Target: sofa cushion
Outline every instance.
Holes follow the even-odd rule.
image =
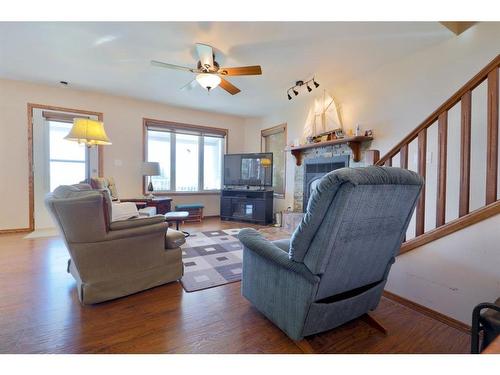
[[[111,222],[139,217],[139,213],[137,207],[135,203],[129,202],[124,202],[118,203],[112,202],[111,207]]]
[[[165,248],[168,249],[174,249],[179,247],[185,243],[186,242],[185,237],[185,235],[181,232],[176,230],[170,229],[169,228],[165,236]]]
[[[90,179],[92,188],[98,190],[108,190],[110,196],[113,201],[118,200],[118,196],[117,192],[116,185],[113,178],[111,177],[107,178],[101,177],[93,177]]]

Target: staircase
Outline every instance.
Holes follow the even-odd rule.
[[[408,169],[408,163],[410,143],[415,141],[417,149],[417,172],[427,180],[428,174],[427,168],[428,136],[429,130],[437,126],[437,171],[435,183],[436,201],[435,207],[426,204],[426,189],[422,190],[415,213],[415,237],[403,242],[400,253],[406,252],[500,213],[500,201],[497,193],[498,167],[499,125],[499,78],[500,54],[463,86],[375,164],[391,166],[398,161],[401,168]],[[458,202],[452,202],[458,205],[458,218],[446,221],[447,195],[447,170],[449,153],[448,148],[448,113],[458,105],[460,112],[460,140]],[[471,150],[472,94],[485,80],[487,85],[486,133],[486,150]],[[471,151],[483,153],[486,166],[486,176],[484,196],[484,205],[472,211],[470,209],[471,185]],[[435,226],[431,229],[426,229],[426,210],[435,210]]]

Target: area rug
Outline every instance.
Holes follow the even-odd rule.
[[[196,232],[191,233],[186,239],[186,243],[182,247],[182,257],[184,265],[184,274],[181,280],[182,285],[187,292],[191,292],[209,288],[241,280],[243,248],[237,237],[240,229],[227,229],[223,230]]]
[[[181,280],[182,285],[187,292],[191,292],[201,290],[234,282],[241,280],[242,267],[243,247],[238,239],[238,234],[241,229],[231,229],[197,232],[193,232],[186,238],[186,242],[182,247],[182,255],[184,266],[184,275]],[[279,228],[268,227],[259,230],[264,236],[270,240],[280,239],[289,237],[289,233]]]

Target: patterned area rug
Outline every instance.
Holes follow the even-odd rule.
[[[237,237],[237,235],[240,229],[226,229],[213,231],[195,232],[186,238],[186,242],[182,247],[182,256],[184,264],[184,275],[181,280],[182,285],[187,292],[191,292],[225,284],[241,280],[243,248]]]
[[[241,280],[243,251],[243,248],[238,239],[238,234],[241,229],[225,229],[212,231],[194,232],[186,238],[186,242],[182,247],[182,255],[184,266],[184,274],[181,280],[182,285],[187,292],[191,292],[222,285]],[[271,240],[286,238],[289,234],[277,228],[267,228],[259,230],[263,235]]]

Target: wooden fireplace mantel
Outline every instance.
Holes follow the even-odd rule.
[[[296,160],[296,165],[299,166],[302,164],[302,155],[303,151],[307,149],[342,144],[347,144],[351,149],[353,153],[353,161],[358,162],[361,160],[361,143],[371,141],[373,140],[373,137],[367,136],[354,136],[350,137],[345,137],[345,138],[326,141],[308,144],[291,147],[287,147],[286,151],[290,151]]]

